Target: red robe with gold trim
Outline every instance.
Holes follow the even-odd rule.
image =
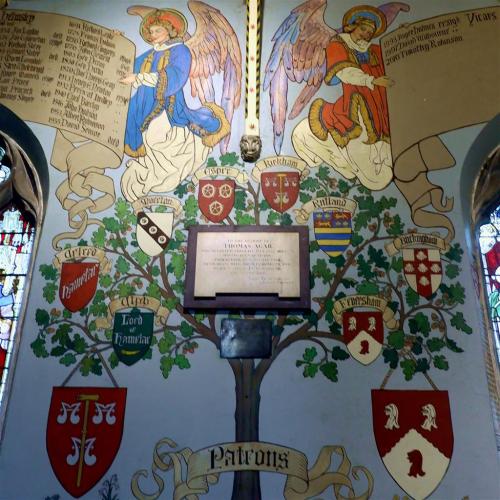
[[[362,132],[360,116],[367,131],[368,137],[368,145],[381,141],[389,142],[389,127],[387,101],[385,87],[374,85],[373,90],[368,86],[351,84],[342,82],[343,94],[335,103],[330,103],[322,99],[317,99],[312,103],[309,115],[309,121],[311,129],[318,139],[326,140],[329,133],[339,147],[345,147],[350,140],[359,137]],[[366,52],[358,52],[349,47],[340,37],[336,37],[326,48],[327,71],[324,82],[330,85],[335,85],[341,82],[336,75],[340,70],[351,67],[360,69],[366,74],[376,78],[384,75],[384,70],[380,46],[376,45],[371,45]]]

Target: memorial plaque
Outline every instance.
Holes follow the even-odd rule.
[[[221,331],[220,335],[221,339],[220,353],[222,358],[269,358],[272,353],[272,324],[270,320],[264,319],[231,319],[227,318],[222,320]]]
[[[216,308],[261,309],[310,309],[310,292],[308,284],[309,272],[309,248],[308,228],[304,226],[191,226],[189,230],[186,281],[186,289],[184,297],[184,307],[208,309]]]

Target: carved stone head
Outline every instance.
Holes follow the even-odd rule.
[[[241,155],[242,159],[246,162],[254,162],[258,160],[260,156],[262,147],[262,142],[260,136],[254,135],[243,135],[240,141],[240,147]]]

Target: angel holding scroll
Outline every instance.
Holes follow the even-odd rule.
[[[241,53],[235,32],[220,11],[202,2],[188,1],[188,6],[196,21],[196,31],[192,37],[187,32],[188,23],[183,14],[176,10],[137,6],[129,7],[127,13],[141,16],[140,35],[153,47],[135,60],[134,73],[122,79],[120,83],[132,85],[135,91],[131,98],[128,113],[125,140],[125,153],[131,157],[121,180],[122,194],[131,202],[151,192],[164,193],[172,191],[204,163],[213,147],[219,143],[222,153],[227,149],[234,109],[239,105],[241,88]],[[219,72],[224,73],[221,106],[215,103],[215,94],[212,77]],[[187,105],[183,89],[189,78],[191,85],[191,95],[200,99],[202,106],[193,110]]]
[[[289,115],[289,120],[298,116],[324,82],[331,89],[341,88],[342,92],[334,102],[319,98],[312,102],[307,118],[301,121],[292,132],[292,144],[297,154],[312,167],[325,163],[331,166],[348,179],[358,178],[362,185],[372,190],[382,190],[392,181],[392,166],[386,88],[395,83],[385,75],[380,46],[372,43],[373,39],[381,35],[401,10],[408,11],[409,7],[405,3],[391,2],[377,8],[366,5],[353,7],[344,15],[341,30],[334,30],[326,24],[323,18],[326,7],[326,0],[308,0],[293,10],[274,35],[274,46],[265,72],[264,89],[269,88],[274,134],[274,146],[278,155],[281,148],[286,118],[288,80],[307,84],[298,97]]]

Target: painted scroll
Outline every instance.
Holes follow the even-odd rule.
[[[54,167],[68,176],[56,190],[57,199],[68,213],[69,224],[73,231],[56,236],[53,242],[55,249],[62,238],[79,238],[89,224],[99,224],[98,220],[89,218],[89,213],[100,212],[112,206],[115,200],[115,192],[112,179],[104,173],[106,168],[118,168],[123,157],[125,125],[130,94],[130,89],[119,84],[118,80],[131,71],[135,53],[134,44],[116,32],[92,23],[68,16],[33,11],[7,10],[0,13],[0,63],[3,69],[0,79],[0,101],[25,120],[39,123],[57,128],[51,162]]]
[[[454,238],[454,225],[445,214],[453,209],[453,198],[444,197],[443,188],[431,182],[428,177],[429,172],[453,167],[456,162],[438,135],[458,128],[489,121],[499,110],[498,84],[500,71],[496,64],[500,14],[500,7],[489,7],[439,16],[403,26],[382,38],[381,42],[386,72],[396,83],[388,93],[392,155],[394,163],[394,181],[410,205],[412,219],[420,227],[443,227],[448,230],[447,243]]]

